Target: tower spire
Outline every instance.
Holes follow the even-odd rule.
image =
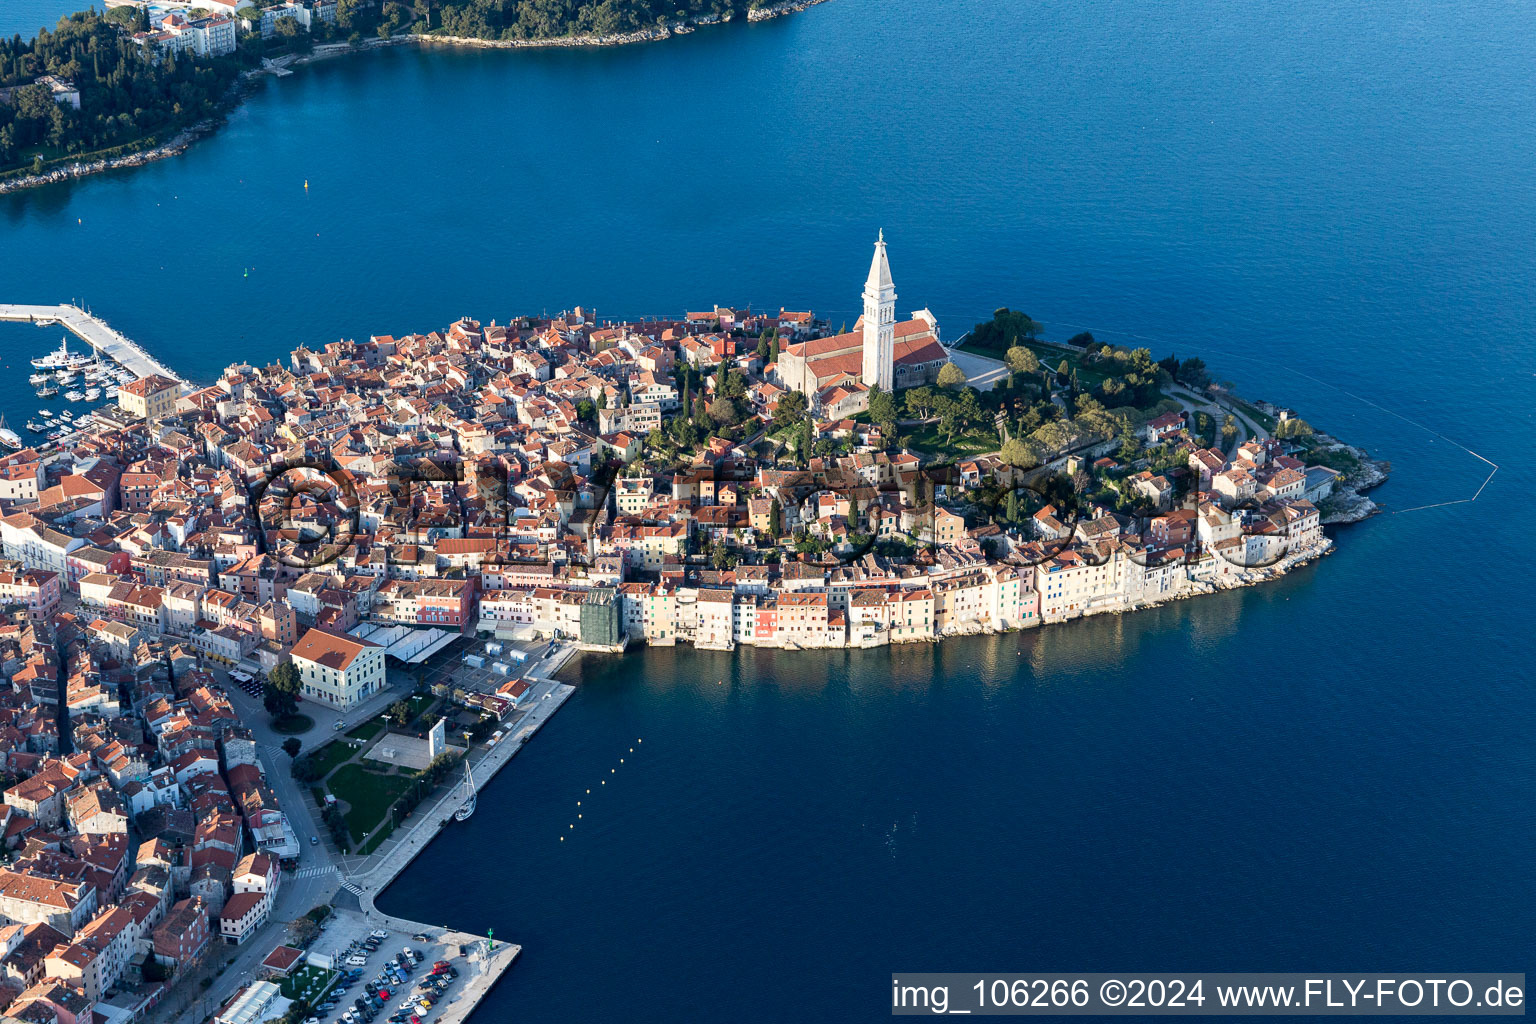
[[[896,294],[890,270],[882,227],[879,232],[869,273],[863,292],[863,344],[861,381],[868,387],[879,387],[888,393],[894,389],[894,330]]]

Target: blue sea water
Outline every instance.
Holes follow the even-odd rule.
[[[0,4],[0,37],[9,38],[18,34],[29,40],[42,28],[53,29],[60,17],[93,6],[78,0],[3,0]],[[103,7],[99,3],[94,6],[99,10]]]
[[[1532,957],[1535,696],[1529,654],[1533,564],[1526,533],[1536,312],[1535,11],[1523,4],[1127,3],[833,0],[794,17],[605,52],[392,52],[322,63],[257,87],[223,131],[177,160],[0,199],[0,302],[78,298],[194,378],[211,379],[230,359],[274,360],[293,346],[585,304],[602,316],[664,314],[709,303],[803,306],[852,322],[874,232],[884,227],[903,307],[931,306],[952,338],[1002,303],[1029,311],[1058,339],[1087,326],[1104,339],[1205,356],[1217,374],[1393,461],[1386,515],[1336,532],[1337,553],[1273,586],[1011,636],[856,654],[649,652],[582,663],[578,695],[484,794],[476,818],[442,836],[380,901],[389,912],[462,927],[491,928],[526,951],[476,1021],[846,1020],[884,1017],[891,970],[1521,970]],[[13,326],[0,331],[0,409],[35,407],[17,368],[56,337]]]

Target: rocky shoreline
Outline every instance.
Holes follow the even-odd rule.
[[[0,195],[89,176],[107,171],[140,166],[184,152],[192,143],[216,130],[220,122],[214,118],[193,125],[179,133],[167,143],[118,157],[58,167],[39,175],[30,175],[0,183]]]
[[[802,11],[827,0],[783,0],[783,2],[768,5],[749,10],[747,17],[749,22],[755,22],[767,20],[788,14]]]
[[[1364,493],[1388,481],[1392,465],[1388,461],[1374,459],[1364,450],[1324,435],[1320,435],[1332,443],[1325,446],[1325,450],[1345,451],[1359,462],[1358,468],[1345,475],[1342,481],[1337,484],[1334,493],[1323,502],[1321,521],[1322,525],[1340,525],[1357,523],[1380,512],[1382,508]]]
[[[603,36],[570,36],[539,40],[507,40],[411,34],[369,40],[355,46],[343,43],[317,47],[313,53],[288,60],[279,67],[295,67],[345,54],[367,52],[395,45],[414,45],[493,49],[528,49],[608,47],[660,41],[693,32],[697,28],[732,21],[731,14],[705,16],[693,21],[681,21],[635,32]],[[0,182],[0,195],[119,169],[135,167],[183,153],[193,143],[217,130],[223,118],[206,120],[184,130],[165,144],[124,156],[59,167],[43,173]],[[752,23],[804,10],[827,0],[789,0],[749,11],[747,20]],[[229,106],[239,102],[240,87],[259,75],[271,73],[266,66],[243,72]]]

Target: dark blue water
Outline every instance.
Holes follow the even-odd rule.
[[[5,0],[0,5],[0,37],[9,37],[19,34],[26,39],[34,37],[40,28],[54,29],[59,18],[72,12],[89,8],[92,4],[78,0]],[[104,7],[98,2],[95,6],[98,11]]]
[[[1026,309],[1058,338],[1087,325],[1102,337],[1203,356],[1247,393],[1277,399],[1395,463],[1381,501],[1400,511],[1471,497],[1490,470],[1461,444],[1504,466],[1476,501],[1389,515],[1341,532],[1337,554],[1273,587],[1011,637],[854,655],[653,652],[583,665],[581,692],[486,794],[474,821],[439,840],[381,901],[392,913],[495,931],[527,951],[477,1020],[709,1020],[883,1017],[889,971],[931,969],[1522,969],[1531,959],[1536,702],[1527,652],[1533,574],[1524,513],[1536,378],[1536,190],[1532,174],[1536,14],[1528,5],[1120,4],[834,0],[796,17],[603,53],[391,53],[318,65],[260,87],[223,133],[176,161],[0,200],[0,301],[85,301],[193,377],[210,378],[231,358],[273,359],[295,345],[585,303],[604,315],[667,313],[709,302],[805,306],[852,321],[874,231],[885,228],[903,308],[933,307],[951,338],[1000,303]],[[16,327],[0,337],[10,362],[56,339]],[[588,785],[603,791],[575,831],[568,828]]]

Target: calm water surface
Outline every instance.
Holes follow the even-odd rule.
[[[933,307],[951,338],[1001,303],[1029,310],[1058,339],[1086,325],[1104,338],[1201,355],[1248,393],[1283,401],[1395,463],[1380,500],[1399,511],[1470,497],[1489,472],[1463,445],[1504,466],[1476,502],[1392,514],[1340,532],[1337,554],[1273,587],[1009,637],[855,654],[649,652],[581,664],[579,694],[485,794],[475,819],[446,833],[381,901],[393,914],[495,930],[527,951],[475,1020],[872,1019],[883,1016],[891,970],[1524,969],[1532,954],[1535,699],[1528,655],[1533,569],[1524,523],[1536,364],[1536,192],[1532,174],[1536,13],[1528,5],[1120,4],[835,0],[796,17],[599,53],[394,52],[326,63],[259,86],[223,132],[174,161],[0,200],[0,301],[83,300],[191,376],[210,380],[230,359],[276,359],[293,346],[586,303],[601,315],[663,314],[712,302],[812,308],[851,323],[875,230],[885,228],[902,305]],[[15,370],[55,337],[19,326],[0,332],[0,409],[36,407]]]
[[[36,35],[39,29],[45,27],[52,31],[60,17],[78,10],[85,10],[93,5],[78,0],[3,0],[0,4],[0,37],[9,37],[19,34],[28,40]],[[95,5],[98,10],[103,9],[99,3]]]

